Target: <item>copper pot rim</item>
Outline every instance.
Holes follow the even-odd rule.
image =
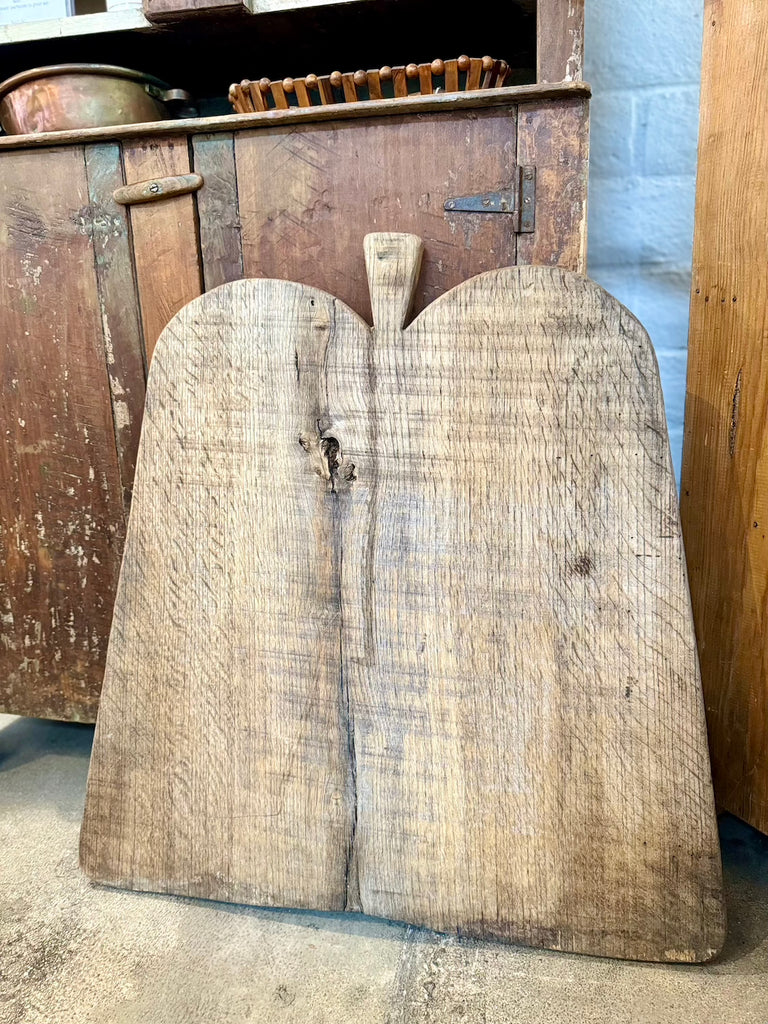
[[[103,64],[83,63],[67,63],[33,68],[16,74],[0,83],[0,99],[19,86],[28,82],[54,76],[70,74],[90,74],[130,80],[146,85],[151,85],[164,90],[169,90],[170,86],[165,82],[151,75],[123,67]]]

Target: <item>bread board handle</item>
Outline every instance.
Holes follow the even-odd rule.
[[[412,304],[421,266],[423,251],[423,242],[417,235],[402,233],[382,233],[370,233],[364,237],[364,252],[373,316],[374,328],[381,330],[400,330],[405,326]]]

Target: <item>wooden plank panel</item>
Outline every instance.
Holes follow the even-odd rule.
[[[588,148],[588,103],[582,97],[541,103],[521,104],[518,111],[518,163],[536,167],[535,232],[521,235],[518,242],[518,264],[554,265],[584,273],[586,269]]]
[[[134,255],[147,360],[150,361],[159,334],[174,314],[203,290],[198,255],[198,243],[195,201],[192,195],[182,195],[132,207],[129,214],[133,238]],[[190,173],[191,169],[187,139],[171,137],[129,140],[122,146],[126,183],[130,184],[151,179]]]
[[[102,674],[124,533],[124,508],[102,331],[112,317],[102,320],[92,240],[94,230],[82,147],[5,155],[0,178],[0,248],[2,419],[4,442],[0,449],[0,704],[2,711],[47,717],[93,720]]]
[[[703,705],[676,494],[656,358],[644,328],[613,298],[586,278],[553,268],[509,268],[466,282],[434,304],[402,331],[417,254],[399,238],[375,236],[365,240],[374,296],[374,327],[363,350],[330,347],[326,390],[342,465],[355,464],[342,523],[342,651],[353,726],[357,808],[355,842],[363,912],[437,929],[611,956],[688,961],[714,957],[724,938],[722,887]]]
[[[234,138],[232,134],[209,134],[192,137],[194,169],[204,177],[204,185],[197,195],[202,268],[205,291],[244,276],[234,149]]]
[[[342,703],[337,524],[327,462],[317,432],[322,399],[318,389],[329,338],[345,318],[332,301],[293,284],[244,280],[207,294],[185,310],[160,341],[150,377],[133,506],[91,766],[81,842],[82,864],[93,877],[112,884],[243,902],[343,909],[347,898],[347,852],[351,841],[353,806],[347,735]],[[345,320],[364,330],[355,316]]]
[[[584,33],[584,0],[537,0],[537,79],[539,83],[573,82],[581,80],[583,71]]]
[[[112,193],[124,183],[120,146],[116,143],[104,143],[86,147],[85,156],[91,213],[92,235],[100,314],[108,370],[118,457],[126,514],[129,510],[136,457],[143,413],[145,388],[145,360],[126,208],[114,200]]]
[[[768,833],[768,444],[768,259],[768,133],[765,128],[768,105],[768,8],[758,0],[707,0],[705,17],[700,137],[681,506],[708,717],[716,792],[720,806]]]
[[[445,212],[444,201],[453,196],[480,193],[513,183],[516,159],[515,108],[474,111],[471,115],[427,115],[418,118],[390,117],[348,123],[308,125],[298,130],[284,129],[236,134],[235,147],[245,275],[293,279],[334,293],[367,319],[371,313],[364,266],[358,258],[366,232],[379,230],[412,231],[424,239],[426,250],[422,275],[415,302],[415,312],[470,275],[516,262],[517,243],[512,216]]]

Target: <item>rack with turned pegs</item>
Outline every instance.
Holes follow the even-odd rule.
[[[287,109],[292,106],[306,107],[407,97],[411,95],[429,95],[447,92],[472,91],[503,87],[511,71],[508,62],[488,56],[476,59],[463,55],[455,59],[436,59],[427,63],[392,66],[386,65],[381,68],[344,73],[337,71],[321,76],[310,74],[303,78],[287,77],[277,82],[264,77],[257,82],[246,79],[229,87],[229,99],[236,113],[248,113],[276,109]]]

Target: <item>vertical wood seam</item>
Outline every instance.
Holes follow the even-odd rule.
[[[132,280],[137,303],[139,336],[145,383],[147,378],[149,366],[143,320],[141,313],[141,303],[135,261],[135,252],[133,232],[133,227],[129,209],[126,216]],[[123,139],[118,143],[119,149],[119,166],[123,183],[127,183],[124,156],[124,148]]]
[[[246,251],[242,217],[241,198],[240,193],[241,183],[239,167],[240,145],[243,139],[248,137],[248,133],[240,131],[232,133],[233,155],[233,161],[237,202],[237,222],[238,228],[237,232],[239,247],[239,255],[243,279],[249,276],[246,270]]]
[[[233,204],[236,245],[235,253],[236,275],[232,280],[245,277],[242,237],[235,137],[235,132],[216,136],[220,142],[229,144],[234,190]],[[208,246],[203,235],[204,216],[201,212],[201,204],[206,205],[206,189],[210,192],[211,185],[207,180],[200,191],[195,193],[195,202],[198,224],[199,248],[203,290],[207,291],[225,282],[218,280],[213,282],[209,279],[213,276],[210,265]],[[209,134],[201,136],[194,136],[191,140],[190,167],[204,176],[208,168],[207,162],[199,159],[198,147],[194,143],[204,146],[212,141],[213,136]]]
[[[139,301],[147,358],[150,363],[158,337],[169,321],[187,302],[201,294],[201,273],[194,197],[188,194],[173,197],[154,203],[131,205],[129,214],[133,227],[133,242]],[[125,141],[123,152],[126,177],[135,181],[167,174],[190,173],[189,142],[187,138],[163,137],[159,136],[152,141],[139,137]]]
[[[345,853],[344,876],[344,911],[364,911],[361,901],[357,865],[358,788],[357,779],[357,759],[352,701],[347,675],[345,671],[343,582],[344,568],[344,510],[339,492],[331,494],[334,518],[334,543],[336,550],[337,594],[339,609],[339,664],[340,710],[343,731],[346,735],[348,770],[347,782],[351,807],[347,847]]]
[[[237,229],[237,249],[238,261],[241,275],[244,276],[244,266],[242,240],[242,233],[240,219],[239,188],[238,175],[235,147],[235,135],[233,131],[231,139],[232,162],[234,178],[235,196],[235,213]]]
[[[86,157],[86,145],[80,147],[82,156],[86,183],[88,188],[88,226],[94,270],[95,284],[98,299],[101,327],[101,341],[100,348],[104,358],[104,371],[110,399],[110,414],[112,425],[112,439],[114,446],[116,464],[121,487],[121,498],[124,510],[124,518],[127,525],[131,501],[127,498],[128,482],[124,478],[118,438],[119,429],[114,404],[113,382],[110,374],[104,335],[104,314],[106,299],[103,287],[102,275],[98,263],[93,211],[94,195]],[[124,181],[124,173],[121,154],[119,163],[121,174]],[[122,155],[122,146],[118,147]],[[142,354],[143,352],[143,335],[142,337]]]
[[[514,218],[515,222],[510,229],[513,235],[514,263],[517,267],[519,260],[519,235],[518,226],[522,212],[522,193],[521,181],[517,170],[521,167],[520,156],[519,108],[518,103],[509,109],[514,130],[514,142],[515,166],[512,172],[516,175],[517,189],[517,202],[519,209],[518,213]]]
[[[199,295],[205,292],[205,285],[203,267],[201,234],[200,227],[200,220],[197,199],[197,192],[194,192],[193,209],[194,236],[197,255],[197,269],[198,275]],[[194,136],[190,134],[187,138],[188,163],[190,170],[194,170],[194,153],[193,142]]]

